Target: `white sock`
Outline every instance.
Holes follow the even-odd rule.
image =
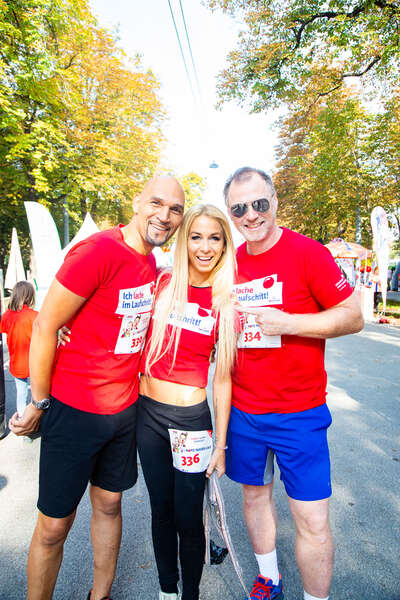
[[[271,579],[274,585],[278,585],[279,581],[279,571],[277,562],[277,558],[276,549],[271,552],[266,554],[255,554],[256,559],[258,563],[259,568],[259,572],[266,580]]]
[[[321,598],[313,596],[314,595],[308,594],[304,589],[304,600],[329,600],[329,596],[325,597],[326,598]]]

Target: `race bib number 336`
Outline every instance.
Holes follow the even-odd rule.
[[[207,469],[212,453],[212,430],[193,431],[189,431],[173,429],[168,429],[170,440],[174,468],[180,471],[190,473],[196,473],[203,472]]]

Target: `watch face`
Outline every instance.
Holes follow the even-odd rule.
[[[50,405],[50,400],[47,398],[45,398],[38,402],[32,400],[32,402],[36,408],[43,410],[47,409]]]

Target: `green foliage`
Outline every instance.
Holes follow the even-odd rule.
[[[142,185],[154,172],[158,164],[163,138],[161,131],[164,111],[157,95],[159,84],[152,73],[143,71],[139,58],[128,62],[110,34],[100,28],[91,14],[87,0],[0,0],[0,241],[0,267],[8,252],[11,227],[16,225],[21,240],[27,237],[28,228],[22,201],[38,201],[50,208],[60,230],[62,226],[62,205],[66,203],[73,224],[72,233],[79,227],[86,212],[90,211],[97,222],[107,219],[110,224],[129,219],[131,214],[131,201]]]
[[[400,115],[399,92],[400,62],[400,4],[397,0],[240,0],[205,0],[212,11],[218,8],[237,18],[244,24],[237,46],[228,56],[228,67],[220,74],[218,88],[221,101],[234,100],[250,106],[252,111],[268,110],[284,104],[290,112],[281,124],[280,143],[278,149],[278,168],[275,178],[281,203],[280,214],[284,223],[325,242],[336,236],[344,236],[351,240],[355,238],[356,222],[365,244],[371,244],[370,212],[375,205],[382,205],[391,215],[391,219],[400,225]],[[362,85],[364,97],[362,102],[352,85],[356,78]],[[376,115],[368,113],[365,100],[374,100]]]
[[[255,112],[285,103],[297,102],[306,91],[310,92],[310,102],[314,103],[333,91],[339,89],[349,77],[361,77],[370,82],[385,82],[385,92],[399,81],[400,53],[400,3],[396,0],[294,0],[206,0],[211,9],[220,8],[230,14],[237,16],[246,24],[239,37],[238,47],[228,55],[228,68],[221,73],[219,81],[219,93],[222,100],[235,99],[242,103],[249,102]]]
[[[198,203],[202,201],[202,196],[206,187],[206,181],[199,175],[193,172],[191,172],[186,174],[178,178],[183,187],[185,194],[185,210]]]
[[[203,193],[206,187],[206,182],[201,176],[194,172],[190,172],[188,173],[177,177],[181,184],[184,190],[185,196],[185,211],[192,206],[200,202],[201,202]],[[174,244],[176,237],[175,233],[174,236],[167,242],[166,247],[170,247]]]
[[[344,237],[352,242],[356,236],[355,227],[358,220],[364,244],[371,247],[372,239],[370,216],[373,206],[382,205],[390,214],[395,214],[399,206],[399,191],[398,187],[399,167],[394,157],[398,157],[399,129],[398,113],[387,111],[375,117],[369,114],[355,94],[343,91],[334,93],[312,113],[299,110],[286,118],[281,130],[281,140],[277,150],[279,161],[275,181],[281,204],[280,213],[283,223],[305,234],[320,240],[325,243],[335,237]],[[399,109],[398,102],[391,102],[392,110]]]

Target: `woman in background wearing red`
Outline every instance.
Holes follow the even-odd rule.
[[[20,281],[13,288],[9,304],[9,308],[2,317],[0,323],[0,333],[7,333],[7,343],[10,357],[9,366],[9,371],[14,377],[16,385],[17,395],[16,401],[18,416],[22,416],[25,408],[29,401],[29,351],[32,333],[32,325],[38,313],[33,308],[35,300],[35,294],[34,287],[29,283],[25,281]],[[26,441],[31,440],[28,437]]]

